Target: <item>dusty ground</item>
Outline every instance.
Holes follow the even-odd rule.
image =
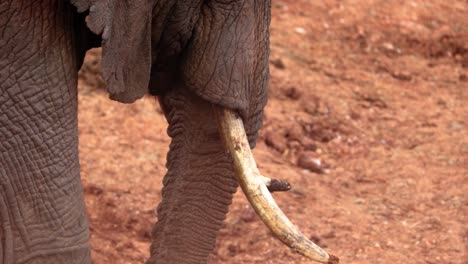
[[[468,263],[468,199],[468,2],[461,0],[396,1],[351,0],[335,1],[273,0],[273,12],[271,48],[271,91],[264,124],[255,154],[263,174],[289,180],[294,185],[291,192],[274,195],[283,210],[301,230],[319,244],[340,257],[343,263]],[[155,220],[154,208],[160,199],[161,179],[165,172],[165,157],[169,141],[165,133],[166,123],[154,99],[147,97],[132,105],[123,105],[108,100],[97,74],[99,51],[95,49],[88,58],[80,77],[80,139],[82,174],[91,222],[93,257],[95,263],[141,263],[147,255],[151,225]],[[306,263],[305,259],[293,253],[275,240],[252,211],[242,193],[238,192],[235,198],[215,251],[210,258],[210,263]],[[313,166],[318,159],[321,166]]]

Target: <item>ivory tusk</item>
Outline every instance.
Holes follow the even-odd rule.
[[[312,260],[324,263],[338,263],[339,259],[335,256],[329,255],[322,249],[308,239],[294,226],[277,205],[267,188],[266,185],[270,179],[261,175],[251,152],[243,124],[242,119],[233,111],[218,106],[214,106],[215,113],[218,123],[220,134],[225,147],[229,152],[232,158],[235,172],[238,181],[249,202],[265,224],[278,239],[295,251],[307,257]]]

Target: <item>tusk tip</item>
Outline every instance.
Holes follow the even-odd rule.
[[[278,192],[289,191],[291,188],[290,182],[284,181],[273,179],[272,178],[267,187],[270,192]]]
[[[339,258],[333,255],[329,255],[329,259],[327,263],[328,264],[338,264],[339,262]]]

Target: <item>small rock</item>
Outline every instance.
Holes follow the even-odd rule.
[[[465,56],[461,63],[463,68],[468,68],[468,56]],[[466,78],[466,75],[465,76]],[[466,82],[466,79],[465,80]]]
[[[285,151],[287,145],[287,141],[286,140],[282,135],[278,133],[273,131],[270,131],[266,133],[265,137],[265,141],[266,145],[282,153]]]
[[[455,121],[454,121],[450,123],[449,128],[450,129],[454,131],[459,131],[464,129],[464,125],[462,123]]]
[[[305,112],[312,115],[318,115],[321,103],[319,98],[314,96],[315,97],[308,98],[303,101],[303,107]]]
[[[468,76],[464,74],[460,74],[459,79],[461,81],[468,82]],[[467,64],[468,66],[468,63]]]
[[[151,230],[151,228],[140,228],[137,233],[137,234],[139,238],[140,239],[146,242],[151,242],[151,238],[152,238],[151,232],[148,230]]]
[[[315,143],[316,142],[308,137],[304,137],[301,139],[301,143],[304,149],[308,151],[316,151],[318,147],[317,146]]]
[[[294,188],[293,186],[290,192],[300,197],[305,197],[310,190],[301,186],[302,185],[294,185]]]
[[[356,198],[353,202],[355,203],[353,204],[358,204],[358,205],[366,203],[365,202],[365,200],[361,198]]]
[[[301,141],[302,137],[303,139],[303,134],[304,132],[302,126],[296,122],[294,122],[287,130],[286,137],[291,140]]]
[[[278,59],[274,59],[270,61],[272,65],[279,69],[281,69],[281,70],[286,68],[286,65],[285,64],[281,58],[276,58]]]
[[[444,100],[440,98],[439,98],[436,103],[440,106],[445,107],[447,107],[447,102]]]
[[[453,37],[454,34],[450,26],[446,25],[444,25],[433,31],[431,36],[432,40],[437,41],[439,41],[445,38],[448,38]]]
[[[327,239],[334,238],[336,237],[336,233],[333,231],[329,231],[331,232],[328,232],[322,235],[323,238]]]
[[[275,2],[271,5],[275,8],[283,8],[284,6],[284,4],[276,2]]]
[[[284,95],[288,97],[290,99],[294,100],[298,100],[302,95],[302,94],[296,87],[292,86],[292,87],[287,88],[283,91]]]
[[[310,238],[310,240],[316,244],[317,245],[324,248],[328,246],[327,245],[323,243],[322,239],[319,236],[313,235]]]
[[[404,72],[394,72],[390,75],[394,78],[402,81],[411,81],[412,79],[412,77],[410,73]]]
[[[304,28],[300,27],[297,27],[294,29],[296,33],[303,35],[307,34],[306,33],[306,30]]]
[[[387,53],[396,54],[400,54],[401,52],[401,50],[393,45],[392,43],[386,42],[382,44],[382,46],[383,50],[387,52]]]
[[[229,256],[233,257],[235,256],[239,253],[240,249],[238,245],[231,244],[228,246]]]
[[[468,144],[463,144],[462,147],[462,151],[464,154],[468,154]]]
[[[252,222],[256,220],[256,214],[254,210],[250,207],[245,207],[241,214],[241,219],[245,222],[247,223]]]
[[[300,155],[296,164],[300,167],[308,170],[312,172],[319,173],[319,174],[324,173],[323,166],[323,165],[320,159],[316,158],[314,158],[314,153],[309,152],[305,152]]]
[[[354,120],[359,120],[361,117],[360,113],[358,111],[352,110],[350,112],[350,118]]]
[[[93,195],[98,196],[102,195],[104,191],[101,187],[91,184],[87,185],[85,185],[84,189],[84,193]]]
[[[395,48],[393,44],[388,42],[386,42],[382,44],[382,47],[386,49],[386,50],[390,50],[391,51],[395,50]]]
[[[289,149],[294,149],[292,150],[299,149],[301,147],[301,143],[295,140],[292,140],[288,141],[287,145]]]

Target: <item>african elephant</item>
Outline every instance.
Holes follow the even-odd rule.
[[[254,147],[267,97],[269,44],[270,0],[203,1],[199,0],[50,0],[46,1],[2,0],[0,6],[0,262],[4,264],[35,263],[90,263],[89,231],[79,172],[77,120],[77,75],[87,49],[103,46],[102,72],[111,99],[129,104],[148,93],[158,97],[169,123],[168,134],[172,139],[167,159],[168,171],[164,178],[163,198],[157,210],[158,220],[153,229],[149,263],[204,263],[212,249],[238,183],[235,175],[247,175],[236,154],[250,158],[250,148]],[[271,209],[271,196],[265,192],[266,185],[260,185],[260,194],[246,194],[267,224],[280,239],[301,253],[323,262],[334,260],[323,251],[307,241],[275,208]],[[240,182],[245,192],[249,193],[251,183],[260,178],[251,159],[253,178]],[[240,129],[241,138],[221,132],[233,124]],[[232,121],[222,121],[229,115]]]

